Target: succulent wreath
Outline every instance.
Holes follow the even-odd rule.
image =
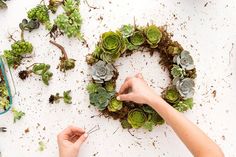
[[[109,117],[113,117],[115,119],[119,119],[123,128],[133,128],[137,129],[142,127],[151,131],[154,126],[163,124],[165,122],[160,115],[151,108],[145,104],[136,104],[132,102],[121,102],[116,99],[116,81],[119,73],[113,63],[120,57],[126,56],[131,54],[142,47],[144,47],[150,50],[151,54],[159,52],[161,58],[160,65],[169,70],[170,76],[172,80],[168,87],[162,92],[162,97],[178,111],[183,112],[189,109],[192,109],[193,104],[194,86],[194,80],[196,76],[196,71],[193,59],[188,51],[184,50],[180,44],[176,41],[172,41],[171,34],[167,33],[165,27],[159,27],[155,25],[148,25],[145,27],[141,27],[134,25],[124,25],[116,31],[111,31],[103,33],[100,38],[93,53],[87,55],[86,60],[87,64],[92,66],[91,71],[92,80],[90,82],[87,86],[87,90],[89,94],[90,104],[94,106],[104,114]]]

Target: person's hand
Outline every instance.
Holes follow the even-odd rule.
[[[160,96],[156,95],[152,88],[151,89],[143,78],[143,77],[140,73],[138,74],[137,74],[133,77],[127,77],[124,83],[121,87],[117,99],[121,101],[130,101],[141,104],[148,104],[152,103],[150,101],[154,99],[162,99]]]
[[[70,126],[64,130],[58,135],[57,140],[58,138],[59,153],[60,157],[77,157],[81,145],[86,139],[88,135],[87,135],[83,129],[74,126]]]

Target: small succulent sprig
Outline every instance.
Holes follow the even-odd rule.
[[[23,19],[21,23],[19,24],[19,28],[23,31],[29,31],[30,32],[35,29],[38,29],[40,25],[40,23],[38,19],[26,20],[28,19]]]
[[[19,120],[26,114],[22,111],[16,110],[14,107],[12,110],[13,115],[14,119],[13,117],[14,124],[17,120]]]
[[[73,103],[72,102],[72,97],[70,96],[71,90],[67,90],[69,91],[64,91],[63,93],[63,97],[62,95],[61,97],[59,93],[54,94],[56,95],[51,95],[49,98],[49,103],[53,104],[54,103],[59,103],[61,98],[62,100],[63,98],[64,103],[69,104]]]
[[[82,19],[80,14],[79,5],[79,1],[77,0],[65,0],[63,4],[64,13],[61,14],[57,16],[57,17],[54,21],[54,25],[50,32],[51,37],[56,38],[56,37],[52,36],[58,33],[53,33],[57,31],[57,29],[58,29],[69,37],[75,37],[81,40],[83,40],[83,38],[81,32],[80,33],[82,23]]]
[[[50,30],[52,27],[51,23],[50,22],[49,11],[46,5],[44,4],[40,4],[38,5],[27,12],[27,17],[31,20],[36,20],[45,25],[46,29]]]
[[[24,80],[32,74],[32,73],[37,75],[41,76],[42,80],[45,85],[49,85],[49,81],[53,75],[54,74],[49,71],[50,67],[50,65],[49,64],[41,63],[35,63],[30,66],[25,69],[27,70],[23,70],[18,73],[20,74],[18,74],[21,79]]]
[[[16,41],[11,35],[10,38],[15,42],[11,45],[11,49],[9,50],[5,50],[4,53],[4,57],[5,57],[7,61],[9,66],[15,68],[15,69],[20,65],[22,60],[25,56],[26,55],[31,54],[33,51],[33,45],[31,43],[24,40],[23,36],[21,36],[21,40]]]
[[[68,56],[63,46],[51,40],[50,41],[51,45],[52,44],[61,50],[62,56],[60,58],[60,62],[58,66],[58,69],[59,67],[60,71],[65,72],[65,71],[73,69],[75,66],[75,62],[76,60],[72,58],[68,58]]]

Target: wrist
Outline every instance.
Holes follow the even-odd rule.
[[[150,95],[147,99],[147,104],[153,108],[155,109],[155,108],[164,102],[165,102],[160,96],[154,93],[155,94]]]

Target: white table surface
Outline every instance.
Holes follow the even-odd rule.
[[[0,126],[5,126],[9,129],[7,133],[0,133],[0,149],[3,157],[32,157],[58,157],[58,150],[56,136],[66,126],[73,124],[89,129],[96,125],[100,125],[100,130],[92,134],[81,148],[80,157],[90,157],[94,155],[98,157],[112,156],[117,157],[128,157],[132,156],[141,157],[147,156],[152,157],[156,156],[173,157],[185,157],[192,156],[167,124],[155,128],[151,133],[141,129],[136,131],[132,131],[135,137],[131,136],[127,131],[122,129],[118,121],[96,116],[92,118],[90,117],[99,113],[92,107],[88,109],[89,101],[85,88],[89,78],[89,68],[85,61],[86,54],[93,51],[100,34],[109,30],[115,30],[123,24],[133,23],[134,16],[137,24],[142,25],[149,23],[168,26],[168,30],[174,34],[174,39],[179,41],[185,49],[189,50],[194,58],[197,69],[195,104],[193,109],[184,115],[208,134],[223,150],[226,157],[234,157],[236,146],[236,127],[235,123],[236,113],[236,77],[235,73],[236,65],[236,0],[229,0],[225,1],[219,0],[212,1],[196,0],[169,1],[163,0],[137,0],[133,1],[127,0],[98,0],[88,0],[89,4],[100,8],[95,10],[88,7],[85,2],[81,0],[81,12],[83,19],[82,31],[88,43],[89,48],[82,46],[81,42],[75,39],[69,39],[65,36],[58,38],[57,42],[64,45],[69,55],[77,60],[75,69],[64,74],[56,69],[61,51],[49,44],[49,38],[43,26],[29,34],[25,34],[26,39],[33,43],[35,56],[31,59],[24,60],[24,64],[17,69],[13,74],[17,88],[17,92],[14,98],[14,107],[27,113],[22,120],[13,123],[13,117],[11,112],[0,117]],[[169,81],[167,73],[163,71],[158,63],[159,58],[156,54],[151,59],[148,54],[137,52],[130,57],[118,59],[117,63],[120,74],[117,84],[119,88],[125,77],[141,71],[146,79],[155,87],[157,92],[161,93],[161,88],[166,86]],[[41,0],[11,0],[8,4],[9,8],[5,11],[0,11],[0,51],[10,48],[10,43],[8,39],[8,33],[13,33],[15,38],[19,38],[18,24],[26,15],[26,11],[38,4]],[[24,82],[17,77],[18,72],[34,62],[43,62],[51,64],[51,70],[54,74],[49,86],[44,85],[37,76],[30,77]],[[73,105],[60,104],[48,104],[49,95],[61,91],[72,89]],[[46,149],[42,152],[38,151],[38,141],[46,143]],[[29,127],[29,134],[23,131]],[[216,89],[216,97],[211,93]]]

